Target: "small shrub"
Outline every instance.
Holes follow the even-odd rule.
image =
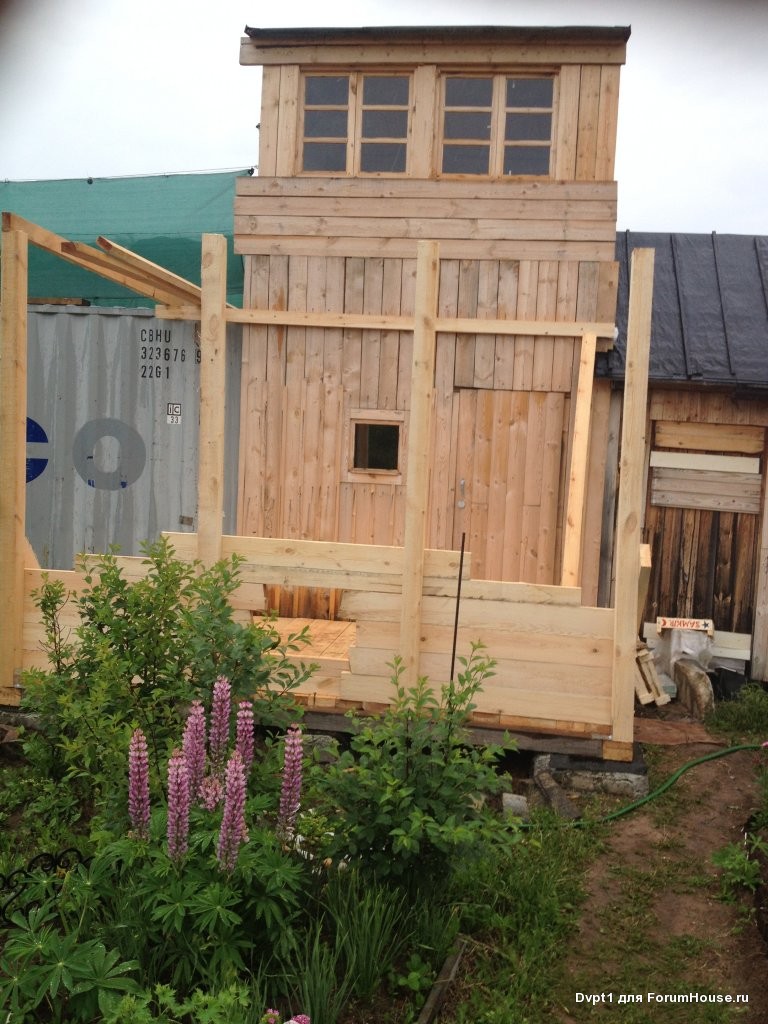
[[[363,724],[338,762],[314,773],[316,790],[331,828],[323,854],[337,863],[345,859],[382,881],[395,880],[413,887],[436,886],[450,869],[452,860],[478,840],[510,839],[513,830],[478,805],[477,794],[497,791],[500,784],[494,767],[501,748],[476,748],[467,741],[466,728],[476,695],[494,665],[475,648],[455,682],[444,685],[438,698],[423,677],[409,690],[401,683],[402,665],[397,659],[393,666],[394,702],[381,717]]]
[[[297,713],[290,691],[311,671],[286,662],[287,649],[271,626],[244,625],[235,621],[229,599],[239,585],[237,556],[207,569],[176,559],[167,539],[145,546],[146,576],[130,583],[114,554],[101,555],[84,564],[86,589],[78,596],[66,593],[61,581],[46,581],[35,597],[43,618],[50,669],[26,672],[24,708],[41,716],[44,731],[29,736],[25,749],[45,776],[82,781],[90,794],[103,799],[123,784],[122,756],[134,727],[141,727],[148,743],[153,782],[156,787],[179,725],[182,709],[196,699],[210,699],[213,683],[220,674],[229,677],[235,694],[252,700],[256,719],[266,725],[286,725]],[[62,625],[62,609],[73,602],[79,618],[73,642]],[[306,640],[306,633],[289,639],[292,649]]]

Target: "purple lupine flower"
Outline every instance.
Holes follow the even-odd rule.
[[[231,687],[228,679],[224,676],[219,676],[214,682],[211,713],[211,722],[209,740],[209,750],[214,774],[223,774],[229,742],[231,702]]]
[[[254,758],[254,716],[252,702],[243,700],[238,705],[236,728],[236,747],[242,758],[246,781],[250,773]]]
[[[204,709],[200,701],[195,700],[192,704],[186,723],[183,736],[182,747],[187,766],[190,794],[190,798],[193,802],[199,798],[199,792],[205,773],[206,751],[206,725]]]
[[[149,775],[148,752],[146,739],[142,730],[138,727],[133,733],[130,741],[128,758],[129,792],[128,798],[129,808],[129,813],[135,836],[141,839],[147,839],[149,834],[150,806],[149,793]]]
[[[222,801],[224,794],[224,787],[220,776],[208,775],[203,780],[200,786],[198,796],[200,804],[208,811],[214,811]]]
[[[302,781],[302,732],[298,725],[292,723],[286,734],[280,799],[277,828],[278,835],[285,840],[293,839],[296,819],[300,804]]]
[[[181,750],[175,748],[168,763],[168,812],[167,833],[169,857],[177,864],[187,851],[188,845],[190,799],[189,790],[189,776],[186,761]]]
[[[246,787],[245,774],[242,757],[236,749],[227,763],[223,815],[217,850],[217,858],[222,869],[228,873],[232,872],[236,864],[240,845],[249,840],[245,819],[245,807]]]

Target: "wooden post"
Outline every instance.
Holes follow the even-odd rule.
[[[0,606],[3,610],[3,625],[0,631],[0,702],[15,704],[19,702],[19,691],[14,688],[15,674],[22,666],[24,595],[24,564],[27,547],[25,529],[26,484],[27,346],[27,291],[28,239],[22,231],[10,230],[2,234],[0,313],[0,464],[2,475],[0,490]]]
[[[626,370],[625,374],[616,540],[615,624],[612,687],[612,744],[604,744],[604,756],[618,756],[621,746],[633,743],[634,705],[634,680],[638,618],[638,586],[640,570],[639,552],[641,537],[648,375],[653,286],[654,249],[636,249],[632,255],[627,334]]]
[[[223,519],[225,444],[226,299],[226,241],[225,236],[206,234],[202,238],[201,296],[201,342],[199,440],[198,483],[198,557],[207,567],[220,560]]]
[[[590,432],[591,409],[596,345],[596,334],[589,333],[582,336],[573,434],[567,503],[561,581],[561,586],[576,587],[580,585],[580,570],[585,489]]]
[[[412,686],[418,678],[428,493],[429,489],[429,460],[432,407],[433,403],[436,337],[435,322],[437,311],[439,276],[439,253],[437,242],[420,241],[417,250],[417,272],[414,317],[414,330],[407,451],[400,649],[404,670],[403,682]]]

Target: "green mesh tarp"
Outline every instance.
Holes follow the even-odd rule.
[[[201,236],[205,233],[224,234],[228,241],[227,301],[242,306],[243,282],[243,260],[233,252],[233,214],[236,177],[248,175],[248,170],[199,174],[157,175],[141,177],[77,179],[19,182],[0,181],[0,209],[14,213],[68,239],[94,245],[100,234],[198,285],[200,281]],[[29,263],[29,299],[78,298],[96,305],[125,306],[147,306],[150,301],[107,280],[30,246]]]

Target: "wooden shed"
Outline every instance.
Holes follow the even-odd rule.
[[[715,652],[722,658],[749,662],[753,678],[768,680],[768,510],[766,506],[766,431],[768,419],[768,240],[764,237],[705,234],[654,234],[626,232],[617,237],[617,255],[621,268],[617,320],[620,338],[614,350],[600,360],[599,376],[621,382],[624,372],[624,329],[628,299],[629,261],[635,247],[654,249],[656,266],[649,375],[644,538],[651,547],[653,565],[644,616],[651,638],[657,616],[712,618],[715,626]]]
[[[388,663],[400,652],[407,681],[426,673],[436,686],[447,680],[454,631],[460,654],[480,638],[499,666],[477,701],[476,723],[552,739],[606,757],[632,757],[643,455],[653,252],[635,252],[627,332],[627,361],[610,606],[598,607],[602,551],[613,544],[602,528],[604,502],[616,498],[611,381],[594,379],[595,355],[614,344],[617,283],[614,162],[619,75],[629,31],[624,28],[247,29],[240,60],[263,68],[259,175],[237,181],[234,250],[245,258],[244,309],[226,306],[226,240],[204,235],[200,289],[107,242],[108,258],[9,215],[3,222],[3,353],[21,367],[26,242],[107,273],[130,273],[131,286],[158,299],[158,317],[201,320],[201,435],[196,533],[173,536],[180,554],[207,562],[236,551],[244,555],[245,607],[276,606],[283,615],[355,621],[354,644],[308,683],[302,696],[312,709],[381,708],[393,695]],[[226,460],[222,395],[226,323],[244,324],[237,535],[221,536],[222,482]],[[23,505],[23,485],[14,464],[15,488],[0,499],[0,537],[13,570],[0,595],[12,605],[40,576],[26,558],[15,506]],[[5,373],[1,457],[10,464],[23,429],[23,384]],[[27,600],[24,624],[2,654],[2,669],[34,662],[34,630]],[[458,550],[464,537],[470,554],[462,568]]]

